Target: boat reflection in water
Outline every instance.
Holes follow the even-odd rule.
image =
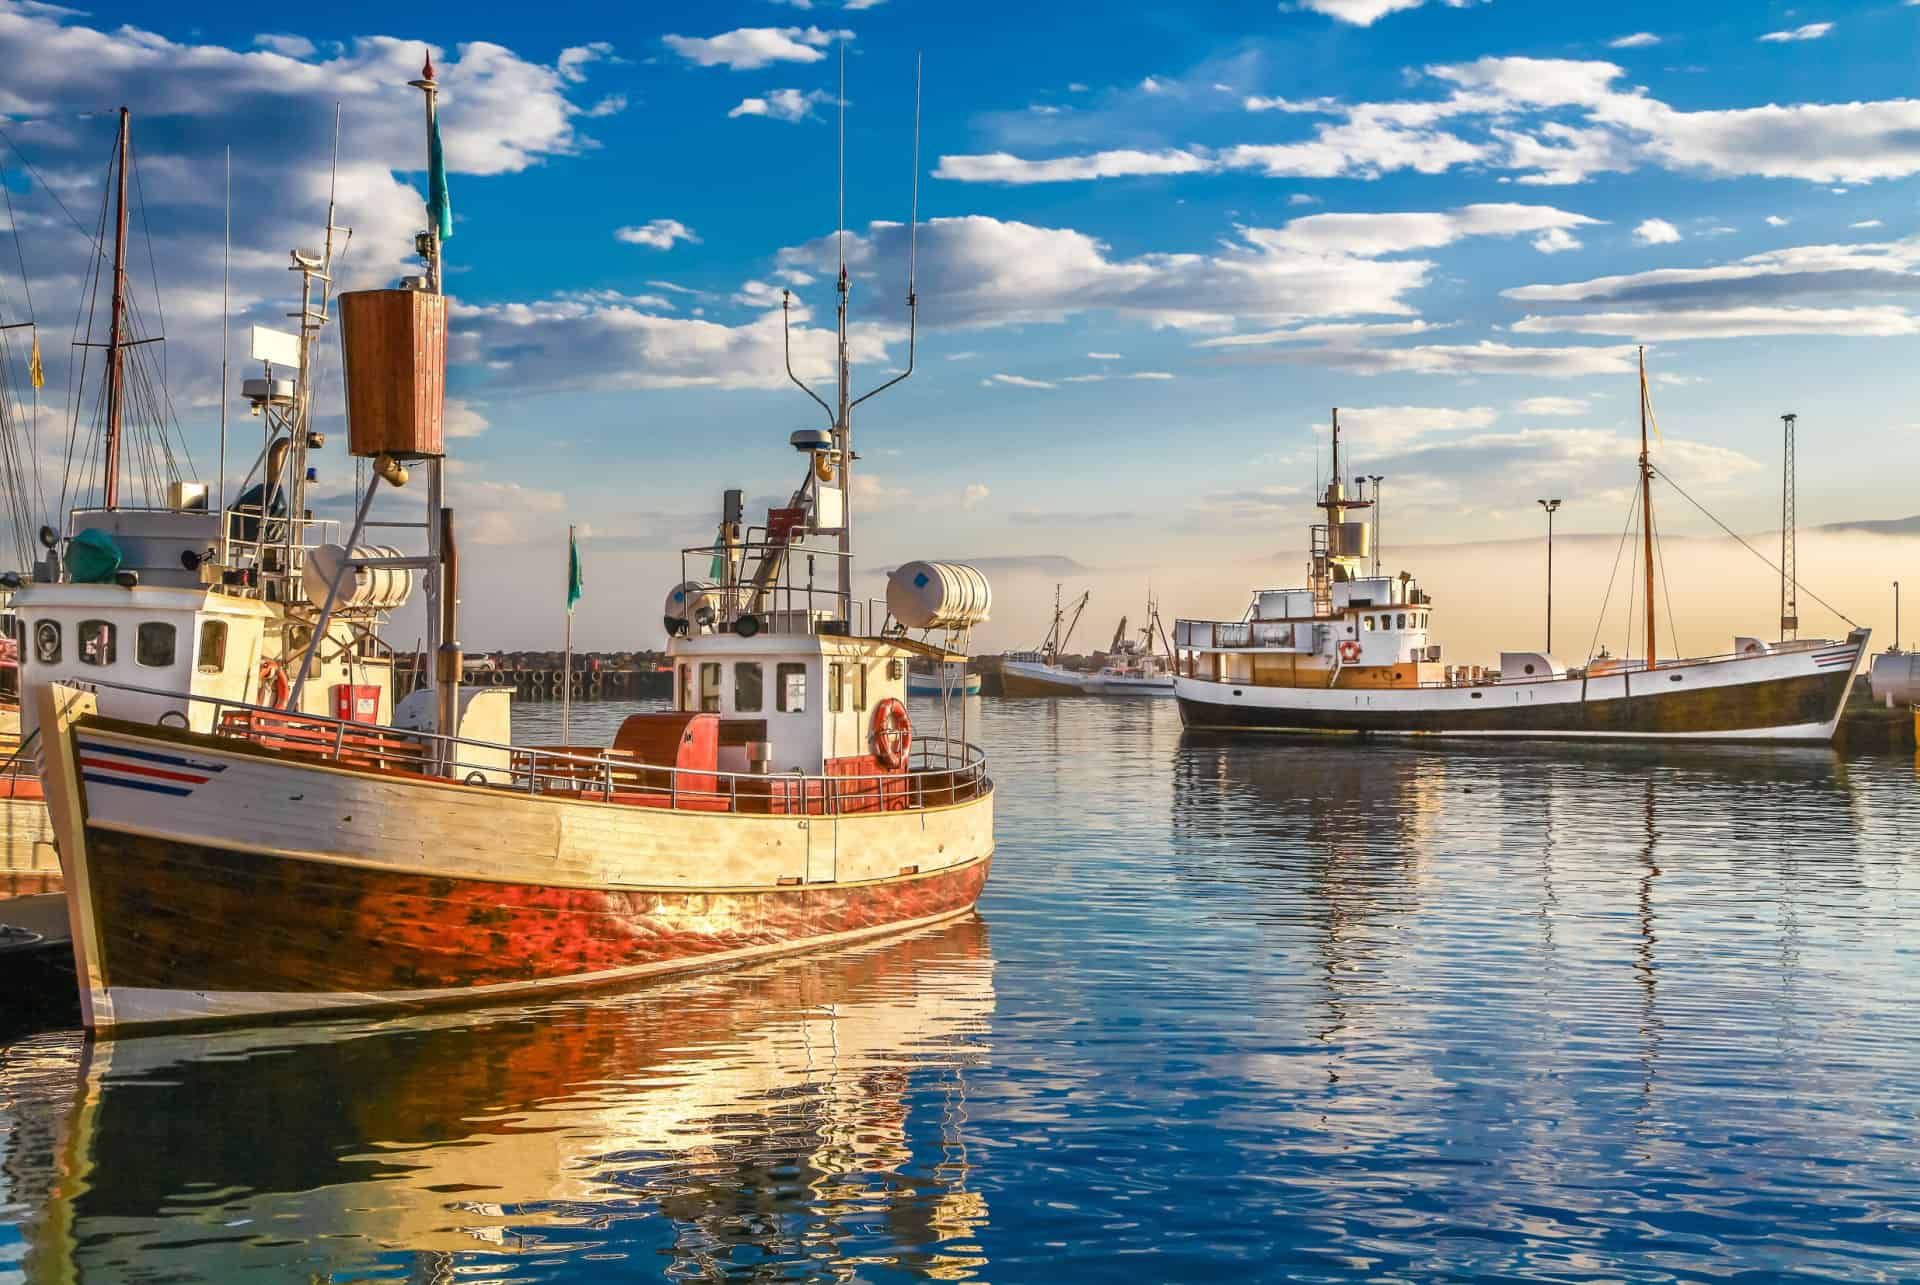
[[[0,1200],[37,1208],[26,1263],[31,1280],[227,1279],[274,1271],[290,1279],[360,1278],[481,1281],[586,1271],[704,1276],[743,1265],[778,1275],[847,1258],[957,1280],[984,1266],[977,1239],[988,1212],[972,1181],[965,1098],[995,1001],[985,925],[972,918],[888,944],[537,1009],[119,1040],[83,1047],[66,1034],[15,1046],[0,1069]]]

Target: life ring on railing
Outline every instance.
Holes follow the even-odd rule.
[[[1342,641],[1339,645],[1339,657],[1343,663],[1350,664],[1357,662],[1361,658],[1362,648],[1358,641],[1350,639]]]
[[[277,709],[287,705],[291,689],[284,665],[277,659],[267,658],[260,661],[256,702]]]
[[[877,704],[872,715],[870,739],[873,754],[878,762],[887,769],[898,771],[906,766],[912,742],[911,724],[905,705],[898,698],[885,698]]]

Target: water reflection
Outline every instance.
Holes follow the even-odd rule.
[[[1,1199],[29,1207],[27,1266],[32,1280],[213,1279],[271,1271],[300,1278],[510,1279],[529,1270],[591,1278],[630,1258],[649,1275],[779,1277],[824,1260],[863,1261],[924,1277],[964,1279],[983,1264],[976,1237],[989,1212],[974,1180],[966,1096],[995,1000],[985,925],[972,920],[881,946],[542,1009],[113,1041],[77,1048],[77,1036],[49,1036],[14,1046],[0,1065]]]

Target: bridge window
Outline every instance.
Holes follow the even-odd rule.
[[[198,672],[216,675],[224,671],[229,627],[227,622],[219,620],[205,620],[200,628]]]
[[[36,622],[34,632],[34,657],[37,663],[48,665],[58,665],[62,658],[62,627],[58,621],[43,619]]]
[[[690,666],[684,663],[679,666],[678,677],[679,699],[679,708],[683,711],[690,711],[694,710],[695,694],[692,687],[691,672]]]
[[[136,663],[146,667],[169,667],[175,662],[177,629],[172,623],[158,622],[144,622],[138,625],[136,636]]]
[[[107,666],[114,664],[117,653],[117,627],[109,621],[95,619],[82,621],[78,627],[77,642],[82,663],[94,666]]]
[[[776,670],[777,685],[776,690],[777,708],[779,712],[804,713],[806,705],[806,665],[802,663],[778,663]]]
[[[700,711],[719,713],[721,706],[721,687],[722,665],[717,662],[703,662],[700,667],[701,674]]]
[[[1407,627],[1407,617],[1403,614],[1397,616],[1397,621],[1396,628],[1403,630]]]
[[[1364,627],[1366,631],[1374,631],[1376,627],[1376,622],[1375,617],[1369,615],[1363,618]]]
[[[845,666],[839,663],[833,663],[828,666],[827,683],[828,708],[830,712],[841,712],[844,706]]]
[[[746,713],[759,712],[763,709],[764,670],[760,662],[737,662],[734,667],[734,711]]]
[[[857,710],[867,709],[868,698],[867,689],[867,670],[864,663],[855,663],[851,669],[851,674],[853,693],[853,707]]]

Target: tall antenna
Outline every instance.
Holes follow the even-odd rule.
[[[229,370],[231,201],[231,145],[225,149],[225,216],[223,240],[222,372],[220,410],[220,441],[215,486],[217,504],[216,511],[221,514],[221,561],[224,566],[227,562],[226,549],[229,524],[225,516],[225,470],[228,427]]]
[[[117,204],[107,380],[106,405],[106,432],[103,489],[103,506],[109,510],[117,508],[120,464],[125,338],[126,285],[124,265],[127,229],[127,167],[130,125],[129,110],[123,106],[119,111],[119,130],[117,142]]]
[[[1797,415],[1793,413],[1782,414],[1784,447],[1783,452],[1783,494],[1782,507],[1781,600],[1780,623],[1783,641],[1797,636],[1797,567],[1796,509],[1797,503],[1796,454],[1795,444]]]

